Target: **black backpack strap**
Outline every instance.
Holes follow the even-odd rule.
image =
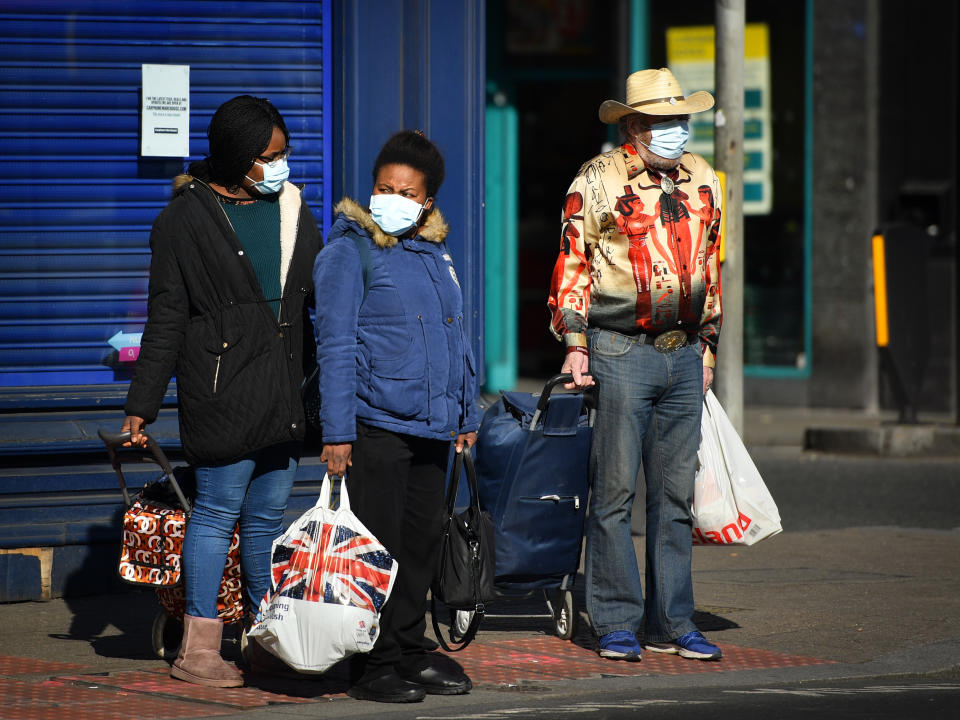
[[[365,239],[358,234],[352,231],[347,231],[345,234],[352,239],[360,255],[363,279],[363,291],[362,302],[365,301],[368,294],[372,276],[372,263],[368,245]]]

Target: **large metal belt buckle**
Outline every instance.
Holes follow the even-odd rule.
[[[676,329],[662,333],[656,337],[653,344],[656,350],[662,353],[669,353],[686,346],[688,342],[688,336],[686,332],[680,329]]]

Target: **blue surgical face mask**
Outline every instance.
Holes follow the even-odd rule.
[[[370,203],[370,209],[373,221],[387,234],[393,236],[400,236],[416,226],[422,214],[423,206],[415,201],[397,194],[376,194],[371,196]]]
[[[290,173],[285,156],[268,163],[257,161],[255,163],[263,168],[263,180],[259,181],[254,181],[249,176],[245,176],[252,183],[255,190],[262,194],[270,194],[279,192],[282,187],[284,182],[288,179]]]
[[[651,139],[649,145],[643,143],[651,152],[660,157],[668,159],[676,159],[681,157],[689,137],[689,128],[688,121],[675,119],[651,125]]]

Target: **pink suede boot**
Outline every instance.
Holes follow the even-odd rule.
[[[220,654],[223,620],[204,618],[185,615],[183,638],[179,654],[171,669],[171,676],[190,683],[212,687],[239,687],[243,685],[242,677],[235,667],[224,661]]]

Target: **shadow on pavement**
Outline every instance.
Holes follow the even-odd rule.
[[[295,698],[314,699],[345,693],[350,685],[349,659],[341,662],[322,674],[302,674],[298,676],[277,676],[244,672],[245,687]]]
[[[132,660],[157,659],[151,640],[154,620],[161,609],[154,590],[137,588],[122,582],[117,573],[123,508],[118,508],[109,526],[116,529],[114,543],[104,543],[104,527],[93,528],[87,543],[87,551],[80,562],[71,569],[62,584],[63,601],[70,614],[69,626],[66,633],[48,633],[50,639],[87,642],[97,656]]]
[[[88,643],[98,656],[113,658],[136,659],[155,659],[151,641],[153,621],[160,608],[153,591],[129,591],[111,595],[68,598],[64,601],[72,615],[67,633],[48,633],[51,639],[70,641],[82,641]]]

